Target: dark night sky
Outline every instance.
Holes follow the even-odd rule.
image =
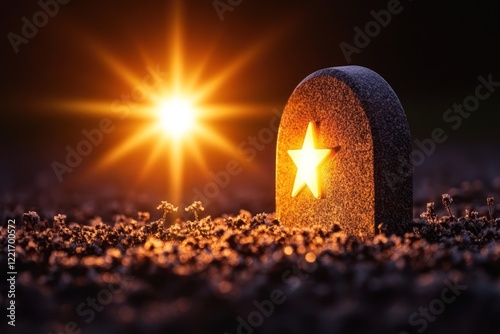
[[[154,63],[164,63],[163,55],[168,54],[171,1],[92,1],[72,0],[59,8],[59,12],[26,44],[19,47],[19,53],[15,53],[7,37],[8,32],[20,33],[23,16],[30,18],[41,9],[37,1],[4,0],[0,6],[3,16],[0,25],[4,37],[2,43],[1,90],[2,184],[9,190],[24,186],[42,178],[46,184],[55,184],[58,188],[82,190],[88,183],[87,169],[128,134],[124,131],[118,131],[96,149],[92,156],[62,184],[57,183],[50,167],[51,161],[64,158],[64,146],[78,141],[84,128],[95,126],[100,117],[41,107],[44,101],[58,101],[68,99],[112,101],[123,92],[130,91],[129,85],[97,56],[96,45],[106,50],[140,78],[145,74],[144,53]],[[241,118],[235,117],[220,124],[220,130],[236,145],[268,122],[271,116],[271,107],[281,109],[294,88],[305,76],[321,68],[348,64],[338,45],[342,42],[353,44],[355,26],[362,28],[373,19],[369,11],[387,9],[387,1],[287,1],[245,0],[233,10],[224,13],[224,21],[220,20],[211,0],[202,0],[183,3],[183,19],[185,62],[188,68],[210,53],[203,77],[212,78],[251,46],[276,33],[275,38],[261,52],[225,83],[213,96],[215,102],[261,103],[266,105],[252,117]],[[388,81],[400,98],[409,120],[414,138],[425,138],[436,127],[443,126],[442,116],[445,110],[474,92],[479,75],[492,77],[500,82],[500,3],[496,0],[449,0],[445,1],[401,0],[402,12],[392,16],[390,24],[381,30],[359,54],[352,54],[352,63],[372,68]],[[481,145],[485,143],[500,143],[499,126],[500,92],[496,92],[456,131],[449,132],[449,143]],[[98,183],[121,184],[138,172],[127,165],[128,160],[142,159],[136,150],[119,166],[120,174],[111,168],[91,177]],[[268,174],[273,174],[273,148],[271,144],[254,162]],[[230,158],[210,159],[210,168],[215,171]],[[274,189],[271,176],[265,183],[256,185],[271,193]],[[205,182],[202,177],[185,182],[189,187]],[[234,187],[246,186],[244,182],[234,181]]]

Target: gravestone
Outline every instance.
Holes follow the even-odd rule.
[[[276,208],[278,219],[286,226],[306,227],[317,223],[328,227],[338,224],[347,234],[364,237],[380,232],[403,234],[412,218],[412,167],[410,163],[411,145],[411,136],[404,111],[395,93],[386,81],[372,70],[358,66],[345,66],[322,69],[308,76],[298,85],[290,97],[283,112],[278,133],[276,171]]]

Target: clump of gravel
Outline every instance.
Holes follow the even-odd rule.
[[[110,224],[96,218],[86,225],[67,221],[67,216],[59,215],[50,221],[42,219],[34,212],[26,213],[16,232],[17,306],[16,332],[25,333],[259,333],[488,333],[500,333],[500,220],[468,213],[463,217],[445,216],[437,217],[429,204],[421,218],[409,223],[412,232],[400,237],[380,234],[365,240],[346,235],[336,224],[328,228],[316,226],[300,229],[283,226],[272,213],[252,215],[244,210],[236,217],[205,218],[181,222],[165,227],[163,219],[149,222],[149,214],[140,212],[137,219],[118,215]],[[4,251],[0,256],[1,268],[7,268],[6,228],[2,226],[0,244]],[[0,299],[1,306],[5,311],[5,299]],[[1,326],[6,329],[5,319]]]

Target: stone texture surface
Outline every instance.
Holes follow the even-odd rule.
[[[283,113],[278,134],[276,174],[276,208],[279,219],[284,225],[302,227],[314,224],[329,226],[337,224],[349,235],[366,236],[376,234],[380,223],[388,233],[402,234],[412,218],[412,172],[407,168],[411,150],[411,136],[404,111],[395,93],[386,81],[372,70],[358,66],[344,66],[320,70],[305,78],[296,88],[289,99]],[[303,188],[296,197],[291,196],[297,169],[288,152],[302,147],[307,128],[309,122],[316,122],[316,148],[336,149],[318,168],[322,198],[316,199],[308,188]]]

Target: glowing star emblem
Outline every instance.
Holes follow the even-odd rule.
[[[303,145],[301,150],[288,150],[288,153],[297,167],[297,171],[291,197],[295,197],[305,185],[307,185],[315,197],[319,199],[321,195],[318,175],[317,168],[321,163],[330,153],[332,149],[319,149],[315,148],[315,140],[316,130],[314,122],[309,122]]]

